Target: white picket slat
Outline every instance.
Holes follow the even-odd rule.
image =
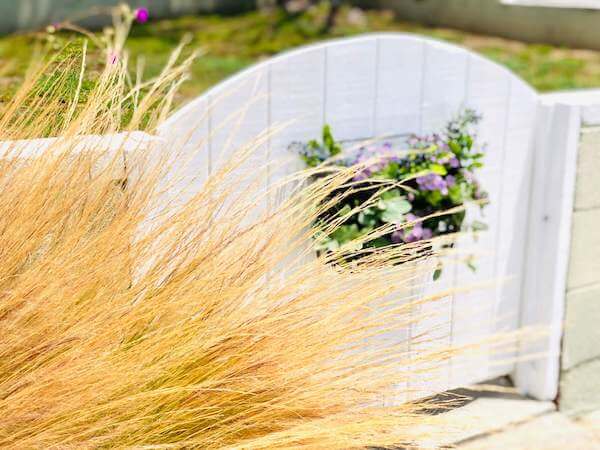
[[[427,133],[440,131],[449,119],[458,113],[465,103],[466,97],[466,78],[468,69],[469,55],[462,49],[431,41],[425,48],[421,93],[420,133]],[[412,349],[418,351],[432,351],[450,347],[452,338],[452,315],[454,295],[450,294],[434,302],[425,303],[415,310],[415,314],[420,318],[411,331],[412,336],[427,336],[426,341]],[[448,360],[431,369],[430,379],[415,381],[415,394],[419,396],[447,390],[450,386],[451,366]],[[454,271],[449,261],[444,261],[445,269],[437,282],[429,284],[424,291],[424,295],[430,295],[449,290],[454,284]]]
[[[489,228],[480,234],[476,243],[469,235],[461,237],[458,247],[459,254],[457,259],[474,256],[475,273],[460,260],[456,264],[456,284],[462,286],[479,286],[470,292],[455,295],[453,338],[454,345],[476,344],[481,336],[490,335],[495,328],[496,291],[495,286],[504,276],[496,270],[495,259],[495,250],[500,234],[498,220],[500,215],[502,162],[504,158],[506,126],[510,101],[510,75],[491,62],[475,55],[469,55],[466,106],[482,113],[483,117],[478,127],[479,142],[485,145],[484,167],[478,175],[485,190],[489,192],[489,203],[482,218],[478,208],[469,208],[467,221],[479,219],[485,222]],[[457,358],[453,359],[453,378],[485,379],[498,375],[492,364],[493,355],[484,349],[478,349],[479,357]]]
[[[437,132],[445,125],[449,118],[456,114],[461,106],[464,106],[466,96],[469,53],[464,49],[437,41],[428,41],[425,50],[425,56],[422,91],[421,130],[416,130],[422,133]],[[398,87],[402,89],[411,89],[408,87]]]
[[[208,177],[210,165],[209,134],[209,121],[208,98],[202,97],[194,102],[194,107],[181,110],[178,119],[164,124],[159,128],[158,133],[175,153],[166,155],[159,148],[155,148],[151,156],[156,164],[169,165],[169,172],[161,181],[163,185],[159,189],[163,193],[160,202],[166,205],[172,205],[175,200],[182,204],[199,190]]]
[[[303,168],[303,164],[298,155],[292,154],[289,149],[290,142],[305,142],[307,136],[320,137],[324,123],[325,113],[325,106],[323,101],[325,89],[326,53],[325,48],[321,46],[308,48],[296,54],[295,58],[282,57],[274,58],[271,64],[269,106],[269,125],[274,127],[278,125],[284,127],[280,132],[275,132],[271,137],[269,143],[269,158],[275,165],[271,168],[270,179],[274,182],[283,177]],[[285,192],[272,194],[276,196],[285,195]]]
[[[581,123],[581,109],[577,106],[559,103],[541,104],[539,108],[539,120],[536,127],[535,164],[531,173],[532,184],[528,226],[526,232],[526,263],[524,272],[523,297],[526,301],[522,302],[520,322],[522,326],[542,327],[546,335],[540,340],[522,342],[522,349],[525,355],[531,354],[539,356],[534,359],[519,362],[515,375],[516,384],[522,392],[543,400],[554,400],[558,393],[558,383],[560,368],[560,353],[569,257],[571,225],[575,190],[578,141]]]
[[[377,40],[368,37],[351,40],[342,40],[326,46],[326,82],[324,99],[325,105],[325,122],[331,125],[338,139],[345,140],[367,139],[374,136],[374,123],[375,109]]]
[[[379,137],[409,134],[420,131],[421,123],[422,83],[426,42],[416,37],[403,35],[384,35],[377,40],[378,49],[377,74],[377,87],[375,107],[375,114],[374,135]],[[407,89],[400,88],[401,86],[411,86]]]

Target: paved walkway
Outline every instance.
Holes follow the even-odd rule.
[[[464,418],[464,424],[471,424],[452,438],[459,450],[600,450],[600,411],[572,417],[557,411],[554,402],[541,402],[521,397],[514,394],[483,393],[474,395],[478,397],[472,402],[447,414],[455,415],[458,419]]]

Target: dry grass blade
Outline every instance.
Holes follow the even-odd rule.
[[[381,399],[399,396],[396,386],[407,381],[416,362],[434,363],[450,356],[450,351],[409,356],[404,341],[393,332],[411,324],[411,299],[407,292],[415,276],[415,264],[391,265],[407,255],[404,248],[392,248],[371,255],[350,270],[339,270],[323,259],[307,258],[308,226],[318,214],[318,205],[353,174],[342,171],[298,191],[272,210],[256,215],[259,182],[240,193],[233,190],[237,164],[226,166],[185,203],[165,202],[165,175],[173,149],[167,144],[136,160],[135,171],[122,176],[124,150],[111,153],[102,148],[75,152],[77,136],[119,132],[126,109],[134,107],[130,127],[152,129],[170,103],[168,97],[184,75],[187,63],[174,65],[146,88],[128,85],[124,62],[109,65],[85,104],[65,105],[58,96],[68,79],[60,75],[66,66],[81,69],[81,61],[63,60],[42,92],[38,89],[43,70],[4,109],[0,122],[4,139],[25,139],[41,134],[59,137],[51,151],[26,160],[17,153],[3,159],[0,175],[0,446],[7,448],[200,448],[204,449],[343,448],[399,444],[410,446],[434,437],[436,428],[423,426],[440,418],[420,413],[430,405],[414,402],[385,408]],[[236,157],[241,161],[261,142],[253,142]],[[133,106],[123,99],[138,99]]]

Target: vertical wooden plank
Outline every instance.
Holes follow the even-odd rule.
[[[289,143],[293,141],[305,141],[309,139],[319,137],[324,123],[325,58],[326,48],[322,45],[305,49],[290,55],[284,55],[273,60],[271,64],[271,93],[270,97],[271,125],[288,124],[283,130],[272,137],[272,155],[286,154]]]
[[[382,35],[377,37],[376,88],[374,103],[374,116],[373,133],[375,137],[398,136],[418,131],[420,124],[421,97],[425,43],[422,39],[411,36],[401,35]],[[408,394],[408,388],[414,389],[415,381],[403,381],[398,384],[398,396],[388,403],[402,403],[413,396]],[[411,301],[413,297],[418,296],[421,287],[414,286],[410,289],[394,294],[398,301]],[[394,331],[395,340],[406,342],[405,349],[408,353],[411,349],[410,345],[411,333],[409,328]],[[416,284],[422,284],[422,277],[417,275]]]
[[[455,296],[455,318],[453,344],[458,346],[474,344],[478,344],[496,330],[495,321],[497,317],[497,284],[503,282],[502,277],[496,270],[496,254],[498,240],[504,235],[499,225],[500,213],[502,209],[501,183],[509,115],[511,75],[493,63],[475,55],[471,55],[469,59],[468,96],[465,106],[473,109],[484,116],[478,127],[478,139],[485,147],[484,167],[476,175],[489,196],[489,203],[482,214],[478,207],[468,208],[466,221],[480,220],[487,224],[488,230],[480,233],[475,243],[470,235],[461,237],[457,247],[459,259],[456,266],[456,281],[458,286],[469,287],[472,291],[465,293],[460,293]],[[471,381],[479,381],[494,377],[498,374],[493,365],[493,356],[490,347],[483,346],[467,357],[461,357],[453,359],[453,382],[458,385]],[[469,269],[463,260],[472,254],[476,271]]]
[[[518,329],[522,297],[521,289],[525,264],[525,253],[531,183],[531,170],[533,155],[533,142],[538,102],[536,92],[516,77],[511,77],[509,112],[505,140],[505,152],[502,164],[501,198],[498,222],[498,235],[496,245],[496,276],[500,281],[498,288],[495,315],[495,333],[501,333]],[[516,366],[516,351],[510,350],[498,355],[496,360],[508,360],[506,364],[497,366],[497,370],[503,373],[511,372]]]
[[[289,145],[295,142],[304,143],[312,139],[320,139],[324,122],[325,58],[325,45],[317,45],[289,54],[285,54],[272,60],[270,77],[271,93],[269,99],[269,126],[276,130],[269,140],[269,161],[272,165],[269,169],[269,181],[270,185],[269,200],[270,207],[274,207],[289,197],[292,190],[298,186],[294,183],[288,182],[282,185],[287,177],[306,167],[300,157]],[[316,254],[312,251],[305,254],[299,250],[288,257],[289,264],[295,264],[313,259]],[[284,276],[284,271],[279,275]]]
[[[258,203],[256,214],[264,213],[268,207],[267,191],[269,182],[267,169],[269,148],[266,136],[269,126],[269,97],[270,61],[257,66],[254,70],[246,72],[243,77],[234,79],[209,93],[208,98],[210,136],[209,141],[209,172],[214,173],[232,161],[240,151],[251,151],[229,177],[230,182],[236,185],[230,196],[233,202],[236,195],[249,190],[256,192]],[[261,172],[262,178],[256,176]]]
[[[209,175],[209,154],[208,141],[209,137],[208,100],[205,96],[194,101],[187,107],[181,110],[159,127],[158,136],[168,144],[154,147],[152,155],[144,154],[143,158],[152,158],[155,164],[161,164],[169,168],[161,182],[160,190],[163,194],[161,202],[166,205],[175,201],[179,204],[183,204],[192,196],[197,193]]]
[[[400,135],[414,133],[420,131],[420,123],[423,82],[423,69],[426,44],[424,40],[411,36],[382,35],[378,39],[378,54],[377,71],[378,75],[376,96],[374,133],[376,137]]]
[[[240,78],[224,84],[209,93],[209,108],[210,140],[209,145],[211,158],[210,163],[210,170],[215,171],[237,151],[241,148],[253,142],[255,138],[267,129],[269,124],[268,117],[269,75],[270,64],[262,64]],[[262,146],[260,154],[257,152],[255,161],[253,157],[251,162],[264,163],[266,156],[266,146]]]
[[[465,103],[468,68],[468,53],[461,49],[438,42],[427,40],[424,52],[424,67],[422,75],[422,96],[420,126],[420,133],[425,134],[441,131],[451,117],[457,114]],[[419,321],[411,330],[411,336],[423,342],[415,342],[412,346],[413,351],[424,352],[448,348],[451,344],[453,299],[453,295],[449,294],[432,302],[428,302],[415,309],[414,314]],[[451,370],[449,360],[428,369],[428,378],[414,384],[417,396],[428,395],[448,389],[450,385]],[[444,269],[440,278],[435,282],[429,282],[422,293],[426,296],[437,295],[452,288],[454,284],[454,272],[451,260],[443,260]]]
[[[456,114],[460,107],[464,105],[466,94],[468,58],[468,53],[463,49],[440,42],[428,40],[425,49],[425,61],[423,77],[423,97],[421,109],[421,126],[419,131],[424,134],[438,131],[444,126],[449,118]]]
[[[450,263],[444,263],[442,274],[437,280],[433,282],[433,274],[436,268],[436,261],[433,260],[421,263],[420,273],[413,291],[416,299],[425,303],[412,307],[412,317],[415,322],[410,329],[410,349],[415,361],[424,360],[415,364],[414,370],[415,378],[409,382],[410,399],[415,399],[433,395],[450,389],[450,360],[438,361],[427,361],[427,355],[436,352],[448,350],[451,344],[452,316],[452,295],[446,293],[451,292],[454,284],[453,267]]]
[[[529,223],[527,235],[527,247],[521,318],[521,326],[542,326],[550,333],[546,338],[533,342],[523,342],[521,348],[521,355],[544,355],[536,359],[519,363],[515,375],[516,384],[520,391],[541,400],[554,400],[557,394],[560,365],[560,348],[569,255],[571,226],[575,187],[576,162],[581,120],[580,107],[558,104],[541,105],[536,135]]]
[[[320,138],[324,121],[325,100],[324,96],[325,84],[325,46],[319,45],[296,52],[292,55],[284,55],[272,61],[270,78],[271,92],[269,97],[270,127],[278,130],[270,137],[269,160],[274,165],[271,169],[270,178],[274,183],[297,170],[305,167],[299,156],[290,151],[289,145],[294,142],[306,142],[312,139]],[[281,192],[272,194],[276,197],[286,196],[286,188]]]
[[[372,36],[333,42],[327,45],[326,52],[325,118],[325,122],[331,125],[337,139],[346,140],[366,139],[374,136],[375,98],[377,80],[376,79],[377,39]]]

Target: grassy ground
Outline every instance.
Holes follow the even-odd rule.
[[[396,20],[389,11],[369,11],[362,13],[357,10],[345,9],[339,14],[335,27],[328,33],[323,33],[321,25],[327,7],[323,6],[291,18],[280,12],[264,13],[257,12],[229,17],[212,16],[190,17],[159,21],[134,27],[129,43],[132,56],[144,55],[147,75],[156,74],[164,63],[173,47],[187,34],[191,36],[191,47],[201,47],[205,54],[193,65],[193,78],[183,87],[180,100],[197,95],[210,86],[256,61],[287,49],[308,43],[335,37],[352,35],[372,31],[399,31],[419,33],[463,45],[507,66],[541,91],[546,91],[600,86],[600,51],[568,49],[538,44],[532,44],[440,28],[428,28]],[[0,64],[4,69],[0,75],[0,93],[7,96],[23,76],[34,40],[44,39],[43,34],[0,37]],[[69,37],[65,32],[57,36],[58,42]]]

